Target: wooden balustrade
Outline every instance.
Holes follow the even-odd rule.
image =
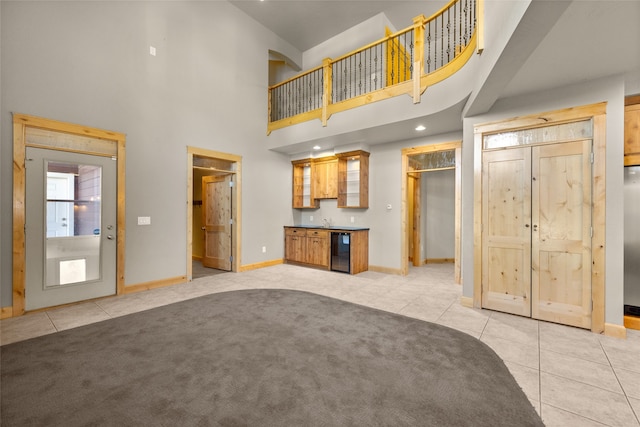
[[[422,15],[415,18],[412,26],[392,34],[388,29],[385,37],[375,42],[335,59],[326,58],[322,65],[269,88],[269,113],[268,132],[313,119],[319,119],[324,127],[332,114],[400,95],[410,95],[414,103],[418,103],[427,87],[443,80],[455,73],[469,60],[475,50],[479,53],[483,50],[482,21],[482,0],[453,0],[427,19]]]

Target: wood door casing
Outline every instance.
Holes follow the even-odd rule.
[[[232,174],[219,176],[203,176],[202,181],[203,218],[202,225],[204,232],[204,250],[202,262],[205,267],[214,268],[227,271],[231,271],[231,218],[231,186]]]
[[[483,156],[483,192],[484,198],[482,210],[482,307],[525,316],[531,316],[531,284],[530,280],[531,258],[531,149],[527,147],[515,149],[486,152]]]
[[[534,318],[585,328],[591,328],[591,178],[592,174],[590,156],[592,149],[591,140],[533,147],[532,185],[532,314]]]

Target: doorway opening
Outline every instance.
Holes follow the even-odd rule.
[[[106,295],[121,294],[124,290],[125,206],[125,138],[124,134],[20,114],[13,114],[13,127],[14,166],[13,173],[13,299],[10,313],[2,308],[2,317],[20,316],[28,310],[71,303]]]
[[[408,274],[409,262],[414,266],[421,266],[427,263],[448,263],[453,261],[455,283],[461,284],[460,248],[461,208],[461,173],[460,169],[461,141],[452,142],[402,149],[402,156],[402,275]],[[442,221],[447,221],[449,230],[453,227],[453,242],[439,241],[450,249],[438,249],[437,225],[430,219],[436,219],[439,214]],[[438,202],[438,195],[452,200],[453,208]],[[442,185],[452,189],[442,193]],[[429,206],[425,205],[426,200],[430,201]],[[430,218],[429,212],[433,212]],[[449,255],[453,251],[453,257]]]
[[[190,281],[194,279],[213,275],[228,271],[235,272],[239,271],[240,257],[241,178],[241,156],[192,147],[187,147],[188,164],[187,189],[187,279]]]

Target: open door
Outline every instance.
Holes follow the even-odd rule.
[[[232,259],[231,251],[232,239],[232,198],[233,174],[225,174],[227,175],[207,176],[202,177],[202,202],[203,206],[202,213],[202,229],[204,233],[204,252],[202,260],[203,266],[227,271],[231,271]]]

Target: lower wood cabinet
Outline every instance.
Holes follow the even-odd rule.
[[[344,233],[347,230],[331,230],[320,228],[292,227],[285,227],[285,262],[326,269],[331,269],[331,231]],[[351,274],[355,274],[368,270],[368,229],[348,231],[351,237],[350,254],[350,270]]]

